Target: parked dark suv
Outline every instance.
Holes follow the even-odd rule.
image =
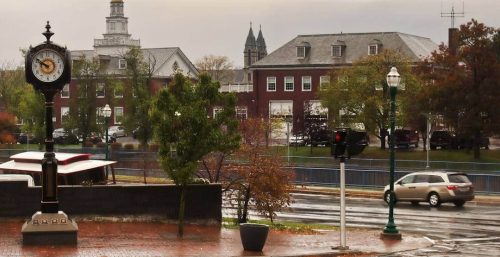
[[[433,150],[437,149],[438,147],[442,149],[448,149],[455,148],[456,146],[456,141],[455,137],[452,133],[448,131],[443,130],[441,131],[433,131],[431,135],[430,142],[430,148]]]
[[[471,149],[473,148],[474,138],[469,136],[461,135],[457,135],[456,138],[456,147],[459,149]],[[480,148],[489,149],[489,143],[490,145],[489,138],[487,137],[481,137],[480,142]]]
[[[394,145],[399,148],[408,148],[411,146],[418,147],[419,141],[419,135],[418,131],[409,129],[397,129],[394,131],[395,139],[395,143]],[[392,138],[393,137],[389,136],[389,143]]]

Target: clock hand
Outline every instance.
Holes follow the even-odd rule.
[[[40,61],[37,57],[36,61],[40,62],[39,63],[47,68],[49,68],[49,65],[44,63],[45,62]]]

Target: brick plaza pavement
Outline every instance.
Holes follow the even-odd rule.
[[[313,235],[301,234],[296,234],[280,231],[271,231],[262,253],[258,252],[245,252],[242,248],[238,230],[221,228],[215,226],[187,225],[184,239],[178,239],[176,235],[177,229],[176,225],[159,222],[101,222],[77,220],[79,228],[78,241],[78,246],[22,246],[21,228],[23,220],[0,220],[0,256],[5,257],[21,256],[32,257],[75,256],[110,257],[115,256],[119,257],[132,256],[146,257],[151,256],[341,256],[373,256],[377,253],[418,248],[428,246],[429,242],[419,236],[405,236],[403,241],[389,248],[379,238],[380,231],[355,229],[348,231],[347,243],[352,251],[348,254],[332,250],[331,246],[337,246],[339,242],[339,231],[323,231]]]

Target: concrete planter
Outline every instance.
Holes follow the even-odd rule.
[[[269,230],[269,225],[258,224],[244,223],[240,225],[240,235],[244,250],[249,251],[262,251],[263,248],[266,241]]]

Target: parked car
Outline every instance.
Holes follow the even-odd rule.
[[[418,147],[419,141],[419,132],[415,130],[409,129],[397,129],[394,131],[394,135],[395,141],[394,145],[399,148],[408,148],[411,146]],[[393,137],[389,136],[389,143],[392,138]]]
[[[289,139],[289,145],[292,146],[303,146],[307,144],[308,142],[308,137],[304,135],[300,134],[296,134],[298,135],[292,135]]]
[[[89,136],[87,137],[85,141],[88,142],[92,142],[90,143],[96,144],[102,142],[103,142],[102,138],[100,134],[95,132],[91,132]]]
[[[413,204],[417,204],[420,202],[428,202],[431,207],[437,207],[446,202],[452,202],[458,207],[463,206],[466,201],[470,201],[474,199],[474,188],[471,182],[465,173],[457,172],[429,171],[411,173],[397,180],[394,185],[395,201],[408,201]],[[389,188],[388,184],[384,189],[384,200],[388,203],[390,199]]]
[[[309,137],[309,143],[313,146],[323,145],[327,146],[331,144],[332,131],[325,125],[327,124],[313,124],[308,128],[307,129],[307,134]]]
[[[474,138],[469,136],[461,135],[457,135],[456,138],[456,148],[461,149],[472,149],[474,140]],[[481,137],[480,142],[480,148],[489,149],[489,143],[490,145],[489,138],[490,137]]]
[[[74,133],[66,131],[65,130],[64,128],[58,128],[53,131],[53,139],[55,144],[77,144],[79,143],[79,139],[75,132]]]
[[[24,133],[20,133],[17,139],[17,142],[20,144],[38,144],[41,142],[32,134]]]
[[[125,137],[126,135],[125,129],[121,126],[110,126],[108,129],[108,135],[109,135],[115,138],[121,137]]]
[[[456,146],[456,140],[454,134],[449,131],[444,130],[440,130],[438,131],[434,131],[431,133],[430,144],[430,149],[434,150],[438,148],[438,147],[442,149],[455,148]]]

